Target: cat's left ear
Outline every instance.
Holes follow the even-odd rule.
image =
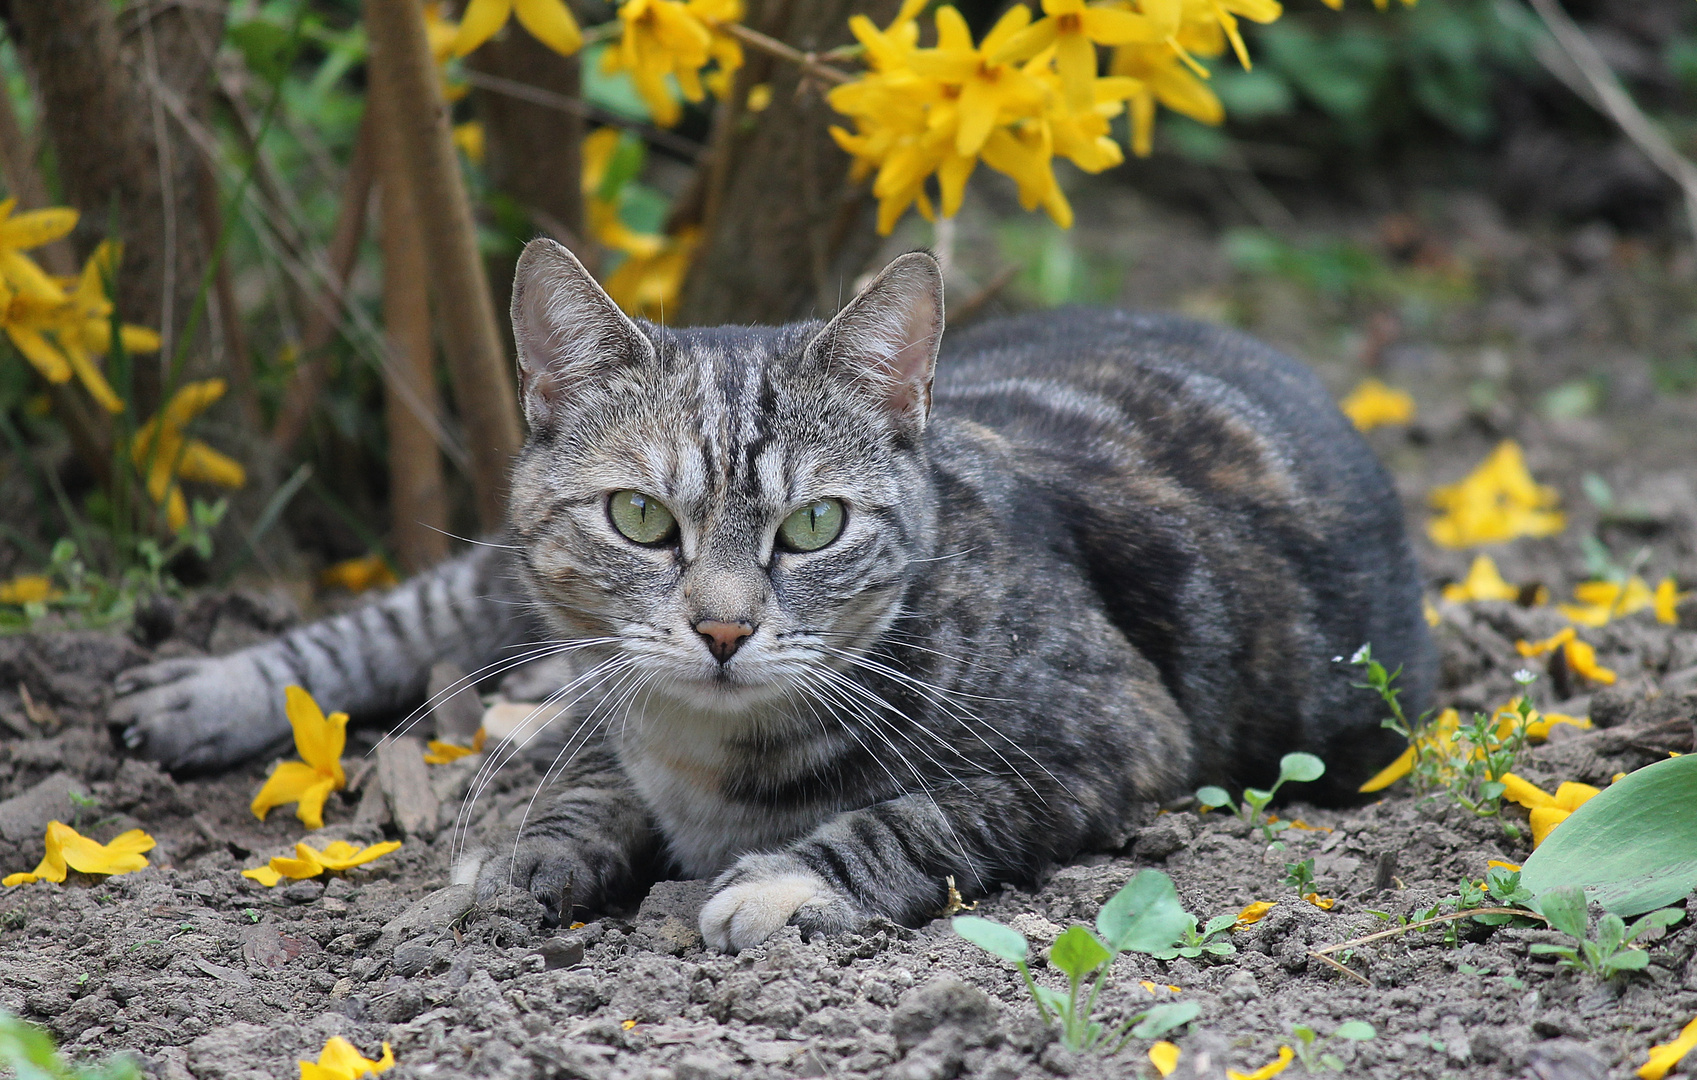
[[[896,258],[819,332],[807,348],[807,357],[832,372],[840,372],[865,385],[892,414],[899,427],[915,437],[922,431],[930,410],[932,381],[944,326],[943,282],[939,263],[927,252],[912,252]]]

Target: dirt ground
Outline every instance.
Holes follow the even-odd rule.
[[[290,1077],[335,1034],[372,1056],[389,1041],[400,1077],[675,1078],[870,1076],[900,1078],[1153,1075],[1140,1040],[1112,1059],[1071,1055],[1037,1019],[1015,972],[935,922],[914,930],[881,923],[844,937],[803,942],[793,929],[737,957],[706,951],[694,926],[702,884],[662,882],[632,907],[570,929],[542,928],[540,908],[520,892],[478,909],[447,882],[451,827],[338,879],[265,888],[238,875],[302,837],[287,809],[261,824],[246,809],[266,766],[181,782],[115,752],[102,723],[113,675],[151,657],[240,648],[299,618],[286,601],[256,592],[203,597],[157,612],[132,636],[64,631],[0,638],[0,872],[32,868],[48,817],[62,817],[101,839],[140,826],[159,839],[150,868],[118,878],[23,886],[0,894],[0,1007],[46,1025],[79,1059],[131,1053],[152,1077]],[[1236,272],[1201,226],[1122,198],[1092,208],[1085,192],[1079,215],[1118,214],[1113,228],[1076,233],[1078,266],[1129,265],[1107,298],[1226,317],[1310,359],[1341,395],[1367,370],[1413,391],[1422,409],[1414,424],[1372,433],[1421,533],[1431,486],[1456,480],[1503,438],[1518,438],[1537,477],[1562,491],[1566,532],[1493,550],[1509,581],[1544,584],[1560,600],[1587,575],[1587,536],[1650,578],[1697,579],[1697,397],[1668,386],[1666,365],[1690,346],[1691,269],[1599,227],[1543,236],[1518,233],[1487,207],[1457,198],[1387,239],[1384,221],[1356,229],[1400,278],[1372,297],[1341,302],[1287,277]],[[1127,847],[1058,868],[1035,891],[1001,890],[978,913],[1020,928],[1040,950],[1071,920],[1086,921],[1141,866],[1164,868],[1201,921],[1265,899],[1278,906],[1234,937],[1236,956],[1204,961],[1120,957],[1102,1007],[1109,1020],[1173,997],[1198,1002],[1201,1016],[1179,1036],[1181,1076],[1251,1070],[1271,1060],[1296,1023],[1327,1033],[1346,1020],[1370,1021],[1378,1038],[1337,1048],[1351,1077],[1625,1077],[1697,1013],[1697,928],[1687,922],[1651,945],[1647,971],[1603,984],[1528,954],[1550,931],[1464,926],[1453,945],[1429,930],[1356,948],[1349,963],[1370,985],[1344,979],[1308,951],[1385,927],[1370,910],[1410,915],[1485,873],[1488,861],[1526,858],[1524,812],[1518,836],[1442,801],[1418,802],[1399,788],[1369,806],[1339,812],[1296,804],[1280,811],[1319,828],[1287,833],[1283,852],[1224,815],[1150,810]],[[1534,781],[1607,783],[1614,773],[1697,748],[1697,605],[1687,602],[1675,627],[1638,614],[1585,634],[1621,681],[1594,694],[1546,677],[1534,689],[1539,706],[1594,718],[1593,732],[1561,727],[1516,770]],[[1511,696],[1516,639],[1548,636],[1566,623],[1553,608],[1500,603],[1439,606],[1444,704],[1490,709]],[[357,790],[331,798],[319,842],[396,837],[380,808]],[[487,826],[528,799],[536,773],[516,765],[468,816]],[[988,281],[1000,260],[988,229],[972,232],[969,206],[960,254],[962,272]],[[432,768],[444,824],[459,810],[474,761]],[[1285,863],[1311,857],[1331,911],[1313,907],[1283,883]],[[1469,554],[1440,551],[1419,540],[1432,590],[1465,572]],[[350,743],[349,775],[361,779],[375,730]],[[1427,273],[1465,277],[1467,288],[1430,299]],[[1039,959],[1038,980],[1063,985]]]

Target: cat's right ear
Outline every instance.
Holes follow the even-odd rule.
[[[529,241],[518,260],[512,293],[511,316],[516,346],[523,408],[532,431],[548,428],[558,409],[586,380],[617,366],[653,358],[652,345],[567,248],[548,238]]]

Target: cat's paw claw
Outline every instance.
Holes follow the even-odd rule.
[[[746,856],[720,879],[719,888],[703,907],[699,925],[707,945],[724,952],[735,952],[763,943],[785,925],[796,924],[805,936],[815,932],[836,933],[850,929],[860,920],[850,903],[816,874],[796,860],[783,856]]]
[[[131,753],[156,761],[172,771],[197,771],[223,768],[255,755],[287,736],[289,729],[280,701],[263,700],[264,681],[249,661],[233,658],[173,659],[124,672],[113,683],[118,695],[108,710],[108,723]]]
[[[574,890],[586,881],[581,861],[574,846],[556,839],[522,838],[517,845],[506,844],[478,857],[479,863],[475,869],[476,898],[480,904],[492,900],[504,885],[526,890],[544,907],[546,923],[558,926],[576,905],[589,899],[577,896]],[[455,880],[464,880],[466,869],[455,869]]]

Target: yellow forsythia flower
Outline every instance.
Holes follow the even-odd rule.
[[[302,842],[296,844],[294,857],[280,856],[271,859],[267,865],[242,871],[242,875],[267,886],[275,886],[284,877],[296,880],[316,877],[326,871],[339,872],[370,862],[401,847],[401,841],[390,841],[359,848],[345,841],[331,841],[323,850],[317,850]]]
[[[1697,1047],[1697,1017],[1684,1026],[1677,1038],[1673,1042],[1650,1047],[1648,1060],[1635,1073],[1641,1080],[1660,1080],[1693,1049]]]
[[[1155,1043],[1148,1050],[1148,1059],[1161,1077],[1169,1076],[1176,1069],[1181,1053],[1180,1048],[1170,1042],[1162,1040]]]
[[[1294,1057],[1293,1050],[1287,1044],[1279,1048],[1277,1059],[1249,1073],[1244,1073],[1230,1069],[1225,1070],[1229,1080],[1268,1080],[1284,1072]]]
[[[178,480],[200,481],[232,489],[244,486],[247,478],[241,465],[201,441],[185,437],[183,428],[224,394],[226,385],[222,378],[188,383],[176,392],[157,415],[138,429],[131,443],[131,455],[136,467],[144,472],[148,492],[155,502],[166,505],[168,523],[175,531],[187,524],[187,508]]]
[[[46,832],[44,858],[32,872],[12,874],[0,880],[0,884],[9,887],[41,881],[64,882],[69,868],[85,873],[117,876],[145,868],[149,864],[144,854],[155,846],[155,840],[142,830],[131,830],[121,834],[105,845],[83,836],[70,827],[55,820],[49,822]]]
[[[1535,848],[1539,846],[1553,829],[1591,798],[1600,793],[1598,788],[1575,782],[1563,782],[1553,796],[1512,773],[1506,773],[1498,779],[1505,785],[1504,796],[1529,809]]]
[[[355,1047],[344,1038],[338,1036],[329,1038],[316,1063],[300,1060],[300,1080],[356,1080],[360,1077],[381,1073],[393,1067],[396,1062],[390,1046],[386,1041],[382,1045],[382,1057],[375,1061],[364,1058]]]
[[[1493,560],[1487,555],[1481,554],[1475,558],[1466,577],[1459,583],[1445,586],[1442,591],[1443,599],[1450,602],[1459,602],[1497,600],[1515,600],[1519,595],[1519,588],[1505,581]]]
[[[43,603],[57,598],[63,595],[61,591],[54,588],[49,578],[39,575],[22,575],[0,584],[0,604],[4,604],[20,606],[32,603]]]
[[[10,198],[0,202],[0,280],[11,285],[17,291],[34,295],[51,295],[59,291],[51,279],[23,252],[64,237],[75,227],[79,216],[76,210],[62,207],[38,210],[13,215],[17,200]]]
[[[583,39],[579,26],[563,0],[471,0],[464,10],[452,48],[453,55],[465,56],[492,37],[513,17],[534,37],[555,52],[569,56],[582,47]]]
[[[1675,580],[1671,577],[1666,577],[1657,586],[1653,599],[1655,615],[1658,621],[1665,624],[1673,625],[1678,623],[1677,606],[1693,594],[1678,592]]]
[[[723,95],[730,88],[730,77],[744,62],[740,43],[717,27],[742,19],[742,0],[624,0],[618,13],[623,25],[619,43],[603,54],[603,69],[609,72],[627,71],[657,124],[669,128],[681,120],[681,109],[666,78],[671,75],[685,99],[696,103],[706,98],[701,70],[717,60],[719,77],[710,81],[714,92]]]
[[[1444,762],[1457,756],[1456,738],[1460,728],[1460,716],[1456,709],[1449,708],[1442,711],[1401,755],[1358,789],[1362,793],[1379,791],[1412,772],[1418,756],[1424,753],[1436,754]],[[1527,717],[1527,737],[1535,741],[1543,741],[1556,724],[1567,724],[1583,729],[1592,728],[1591,719],[1552,713],[1542,714],[1534,709]],[[1492,715],[1496,722],[1495,734],[1498,739],[1507,738],[1520,722],[1517,697],[1499,707]],[[1484,749],[1475,747],[1472,753],[1475,761],[1483,756]]]
[[[483,752],[487,736],[487,730],[480,727],[475,734],[472,746],[469,748],[438,740],[429,740],[428,751],[422,759],[428,764],[448,764],[463,757]]]
[[[1262,901],[1256,901],[1243,908],[1238,914],[1232,929],[1240,929],[1254,924],[1262,919],[1270,910],[1276,906],[1276,902]]]
[[[1340,404],[1341,409],[1358,430],[1366,431],[1381,425],[1408,423],[1415,414],[1415,402],[1407,392],[1391,388],[1379,380],[1368,378],[1356,387]]]
[[[346,778],[340,760],[345,744],[348,714],[336,711],[327,718],[309,693],[301,687],[293,685],[286,687],[286,713],[293,729],[296,746],[302,760],[280,762],[252,801],[251,810],[262,822],[271,808],[293,802],[297,803],[297,817],[310,829],[322,828],[324,802],[332,792],[346,787]]]
[[[344,560],[331,565],[320,572],[319,583],[322,588],[340,588],[356,594],[376,588],[391,588],[398,584],[398,579],[382,555],[373,554],[367,556]]]
[[[1444,513],[1428,524],[1428,536],[1441,547],[1458,548],[1500,543],[1523,536],[1549,536],[1565,529],[1565,518],[1556,508],[1560,498],[1554,489],[1536,484],[1526,467],[1521,449],[1514,440],[1506,440],[1472,473],[1456,484],[1435,488],[1430,495],[1431,505]]]

